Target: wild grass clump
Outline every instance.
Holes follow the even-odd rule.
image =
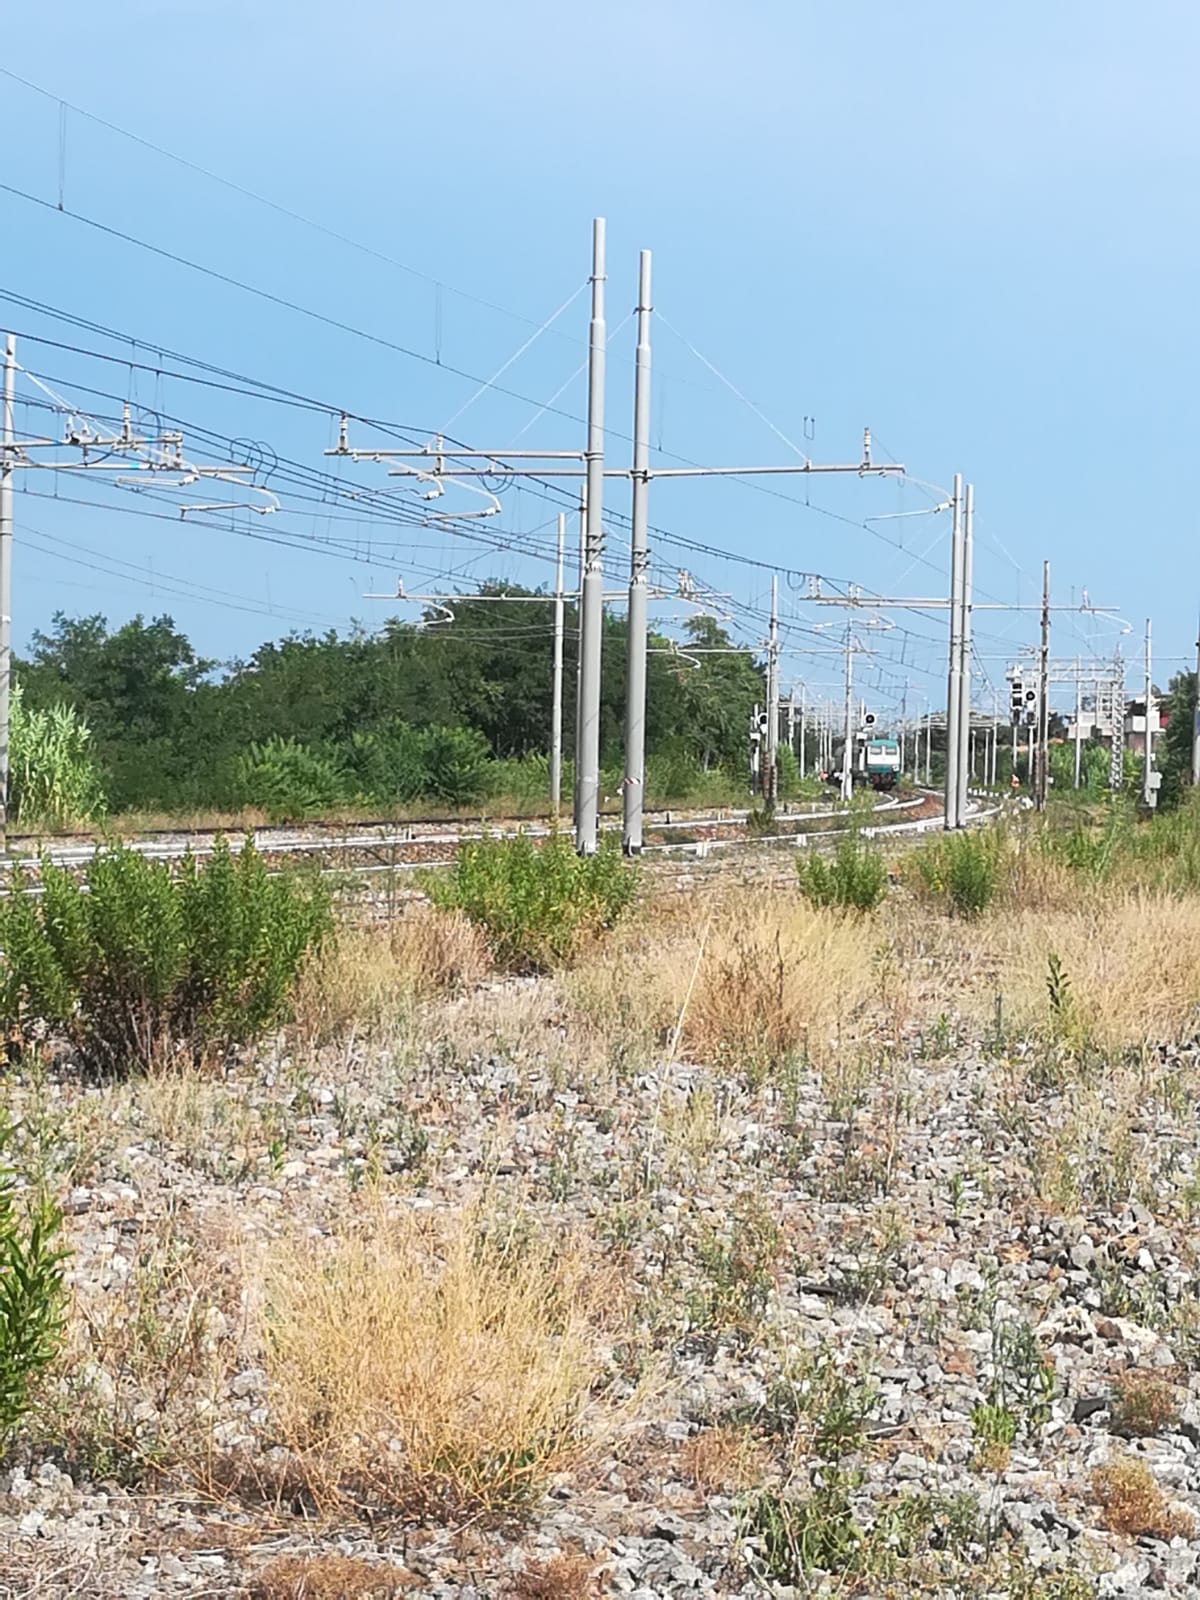
[[[1195,896],[1114,891],[1099,900],[1086,899],[1073,909],[1039,911],[980,924],[972,954],[994,992],[1003,991],[1005,1010],[1013,1025],[1059,1041],[1109,1050],[1191,1039],[1200,1019],[1200,900]],[[1048,976],[1051,955],[1059,976],[1051,999]]]
[[[761,1079],[790,1058],[821,1061],[864,1011],[877,989],[875,950],[869,923],[778,895],[748,894],[733,896],[713,912],[707,928],[695,926],[656,949],[646,989],[648,1007],[657,991],[656,1013],[674,1015],[679,1021],[679,1045],[688,1057]]]
[[[622,858],[617,841],[606,835],[595,855],[579,856],[566,836],[555,833],[539,845],[523,833],[512,839],[485,838],[463,844],[452,869],[428,879],[429,897],[438,908],[459,913],[484,930],[495,963],[508,970],[527,973],[545,971],[570,963],[585,945],[611,927],[625,914],[637,893],[637,871]]]
[[[965,917],[978,917],[993,902],[998,886],[998,868],[1003,848],[998,835],[975,831],[951,834],[915,852],[913,858],[915,869],[927,894],[948,904],[955,914]]]
[[[189,855],[177,870],[120,844],[96,853],[81,881],[47,861],[42,868],[42,894],[36,897],[21,878],[0,908],[0,1017],[11,1039],[44,1029],[67,1038],[89,1069],[114,1073],[159,1067],[182,1055],[198,1062],[224,1056],[235,1046],[257,1038],[284,1016],[304,960],[329,937],[332,925],[328,891],[318,878],[292,872],[271,876],[249,840],[235,857],[222,839],[203,866]]]
[[[850,828],[841,838],[832,857],[809,850],[797,858],[797,870],[801,890],[815,906],[852,909],[864,912],[873,911],[883,899],[887,886],[887,873],[882,854],[866,842],[856,828]]]
[[[297,1034],[314,1046],[348,1034],[386,1036],[392,1025],[411,1016],[414,1005],[471,991],[492,969],[484,932],[459,913],[440,913],[423,904],[407,909],[388,929],[343,927],[335,941],[322,950],[320,959],[305,964],[298,982],[292,1008]]]
[[[1178,1536],[1190,1538],[1195,1530],[1194,1519],[1186,1510],[1172,1506],[1145,1461],[1133,1456],[1123,1456],[1095,1469],[1091,1481],[1092,1493],[1102,1508],[1105,1526],[1111,1531],[1135,1537],[1147,1536],[1167,1541]]]
[[[584,1273],[582,1261],[520,1228],[489,1235],[474,1211],[438,1224],[406,1212],[326,1242],[306,1240],[278,1252],[264,1286],[260,1314],[273,1426],[314,1502],[323,1507],[366,1502],[411,1515],[507,1517],[524,1511],[554,1473],[577,1461],[587,1451],[600,1367],[598,1340],[599,1309],[613,1287],[600,1272]]]

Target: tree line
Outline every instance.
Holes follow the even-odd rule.
[[[392,619],[381,630],[293,634],[263,643],[248,659],[222,663],[202,657],[170,616],[137,617],[112,629],[104,615],[73,617],[58,612],[14,668],[25,725],[40,727],[71,712],[91,730],[87,750],[108,812],[262,808],[281,815],[361,803],[379,805],[423,799],[460,807],[480,804],[496,793],[545,799],[552,709],[553,599],[494,582],[455,603],[452,623],[427,614],[419,627]],[[673,794],[719,780],[743,787],[751,707],[763,697],[760,666],[745,652],[680,657],[665,638],[652,637],[648,668],[647,735],[648,785]],[[624,617],[608,616],[604,628],[601,739],[605,767],[620,769],[624,719],[626,628]],[[577,616],[567,605],[564,642],[564,751],[574,748]],[[699,615],[687,625],[688,642],[707,651],[734,650],[730,637],[714,618]],[[498,603],[504,594],[527,596],[522,604]]]

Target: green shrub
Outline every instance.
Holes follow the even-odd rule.
[[[11,692],[9,807],[12,820],[26,827],[58,828],[93,820],[104,812],[105,797],[91,751],[92,734],[88,724],[73,707],[61,703],[43,710],[26,710],[19,685],[14,683]]]
[[[981,833],[965,832],[947,837],[939,847],[941,872],[945,895],[954,911],[963,916],[972,917],[980,915],[994,899],[997,885],[997,849],[994,839]]]
[[[881,854],[862,839],[857,830],[852,828],[842,836],[832,857],[811,850],[798,856],[797,867],[801,890],[816,906],[839,907],[870,911],[876,908],[885,894],[887,883],[886,868]]]
[[[13,1175],[7,1166],[0,1167],[0,1446],[8,1440],[28,1409],[33,1382],[58,1354],[63,1326],[63,1264],[66,1254],[57,1242],[62,1217],[57,1208],[43,1197],[24,1207],[18,1206]],[[7,1123],[0,1123],[0,1152],[8,1144],[10,1133]]]
[[[630,905],[637,890],[637,871],[624,860],[613,836],[603,836],[599,849],[593,856],[578,856],[568,838],[555,832],[538,847],[524,832],[511,840],[485,838],[462,845],[453,868],[426,881],[430,897],[438,908],[458,911],[486,931],[496,963],[513,971],[541,972],[570,961],[585,941],[614,924]]]
[[[422,731],[403,723],[396,724],[353,734],[345,753],[348,769],[358,792],[369,801],[381,805],[409,802],[419,799],[425,793],[427,778],[425,739]]]
[[[232,784],[234,804],[262,809],[275,821],[297,821],[346,804],[355,797],[343,766],[333,755],[288,738],[274,737],[263,743],[256,743],[233,761]]]
[[[107,1073],[149,1068],[185,1051],[198,1061],[256,1038],[284,1015],[304,958],[330,933],[330,896],[321,881],[295,872],[270,876],[249,839],[236,857],[221,839],[205,866],[188,856],[178,871],[119,845],[95,855],[82,882],[47,862],[42,871],[43,894],[36,898],[20,880],[0,909],[0,1022],[19,1037],[39,1024],[68,1037],[87,1066]]]
[[[450,727],[429,729],[425,735],[425,792],[433,798],[455,807],[476,805],[487,795],[490,785],[489,747],[486,738],[475,729]]]

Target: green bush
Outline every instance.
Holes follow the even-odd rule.
[[[12,820],[26,827],[58,828],[91,821],[104,812],[105,796],[91,750],[92,736],[89,726],[73,707],[63,704],[32,711],[25,709],[19,684],[13,684],[11,692],[9,807]]]
[[[425,793],[444,803],[456,807],[477,805],[487,795],[490,785],[489,747],[486,738],[474,728],[447,727],[430,729],[425,734]]]
[[[232,778],[233,803],[262,809],[275,821],[300,820],[343,805],[354,798],[344,767],[335,756],[293,740],[276,737],[255,745],[234,760]]]
[[[460,912],[486,931],[495,961],[504,968],[520,972],[544,971],[570,961],[585,941],[612,926],[629,907],[637,890],[637,871],[623,859],[614,837],[606,834],[594,856],[578,856],[568,838],[555,832],[539,846],[524,833],[507,840],[485,838],[462,845],[453,868],[426,881],[431,900],[438,908]]]
[[[54,1360],[60,1346],[63,1323],[63,1265],[65,1253],[58,1243],[61,1215],[51,1202],[39,1198],[27,1206],[18,1206],[13,1175],[6,1165],[0,1168],[0,1446],[7,1441],[28,1410],[32,1386],[40,1373]],[[0,1152],[8,1144],[10,1133],[7,1123],[0,1122]]]
[[[978,916],[991,904],[997,890],[999,845],[997,836],[974,832],[965,832],[950,835],[918,852],[916,859],[919,876],[929,892],[946,900],[957,914],[968,917]]]
[[[321,880],[294,872],[270,876],[249,839],[235,857],[222,839],[205,865],[186,857],[178,872],[121,845],[98,853],[88,865],[83,883],[48,862],[42,868],[43,895],[35,897],[20,880],[0,907],[0,1022],[18,1038],[39,1025],[66,1036],[89,1068],[116,1073],[163,1064],[182,1052],[199,1061],[249,1042],[283,1017],[304,960],[332,930],[329,895]]]
[[[816,906],[858,909],[863,912],[874,910],[882,900],[887,886],[886,868],[881,854],[864,841],[856,829],[852,828],[843,833],[833,857],[809,850],[798,857],[797,868],[801,890]]]

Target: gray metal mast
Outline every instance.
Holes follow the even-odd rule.
[[[800,779],[803,780],[806,774],[806,686],[801,683],[801,693],[799,717],[799,731],[798,766]]]
[[[1145,628],[1145,687],[1144,720],[1143,803],[1148,807],[1155,805],[1156,789],[1153,781],[1154,771],[1153,763],[1152,708],[1153,693],[1152,680],[1152,663],[1151,620],[1147,618]]]
[[[961,698],[960,689],[962,665],[960,642],[963,587],[962,487],[962,476],[956,472],[953,480],[949,636],[949,662],[946,721],[946,765],[944,795],[944,827],[947,831],[956,827],[959,792],[958,773],[960,746],[958,727]]]
[[[558,513],[557,526],[552,699],[552,726],[550,768],[551,807],[553,816],[557,818],[561,807],[563,691],[564,599],[563,591],[566,518],[565,513]]]
[[[606,333],[604,305],[605,263],[605,219],[596,217],[593,224],[592,301],[589,332],[586,491],[585,558],[580,606],[580,716],[576,736],[576,764],[578,776],[578,804],[575,820],[575,844],[581,854],[594,854],[598,845],[599,798],[601,654],[603,626],[603,542],[602,519],[604,469],[604,412]]]
[[[959,650],[961,661],[958,721],[959,753],[957,773],[958,791],[955,812],[955,827],[962,828],[965,824],[972,767],[969,751],[971,691],[971,609],[973,550],[973,485],[968,483],[965,488],[965,503],[962,521],[962,589],[960,607]]]
[[[1077,790],[1081,787],[1082,765],[1082,675],[1076,675],[1076,693],[1074,731],[1074,772],[1073,787]]]
[[[578,511],[579,531],[576,601],[576,654],[575,713],[576,745],[581,721],[582,662],[579,629],[583,582],[586,560],[586,482],[580,485],[580,495]],[[579,817],[580,773],[579,761],[574,759],[573,767],[572,817]]]
[[[778,576],[773,574],[771,589],[771,608],[769,630],[767,676],[767,719],[763,779],[763,798],[766,809],[773,809],[778,797],[778,742],[780,703],[778,623]]]
[[[844,748],[840,792],[842,801],[848,803],[852,797],[853,787],[853,746],[854,740],[853,711],[853,643],[851,622],[848,618],[846,627],[845,648],[845,681]]]
[[[637,316],[638,338],[636,350],[631,525],[631,562],[628,607],[627,674],[623,808],[623,848],[628,855],[640,854],[643,847],[643,820],[645,781],[645,736],[647,657],[647,506],[649,485],[651,348],[650,343],[651,291],[651,252],[640,251]]]
[[[13,528],[13,480],[15,447],[14,402],[16,361],[15,336],[6,334],[0,416],[0,849],[7,849],[10,721],[11,655],[11,567]]]
[[[1193,715],[1192,754],[1191,763],[1191,779],[1193,786],[1200,785],[1200,634],[1196,645],[1197,653],[1196,681],[1197,685],[1197,700]]]
[[[1037,721],[1038,745],[1035,796],[1036,806],[1039,811],[1044,811],[1047,803],[1049,754],[1049,674],[1050,612],[1049,561],[1044,561],[1041,625],[1041,639],[1039,656],[1038,713]]]

